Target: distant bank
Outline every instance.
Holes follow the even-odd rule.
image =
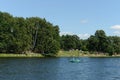
[[[82,53],[84,52],[72,51],[60,51],[55,55],[53,56],[56,57],[120,57],[120,55],[114,55],[110,56],[106,54],[91,54],[88,52],[86,52]],[[23,57],[24,59],[24,57],[28,58],[26,57],[30,58],[34,57],[33,58],[35,57],[36,58],[41,58],[46,57],[41,54],[35,53],[21,54],[10,54],[6,53],[5,55],[5,53],[1,53],[0,56],[1,57],[9,57],[22,58]]]

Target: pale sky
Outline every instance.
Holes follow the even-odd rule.
[[[14,16],[22,17],[26,18],[27,17],[35,17],[46,18],[46,20],[54,24],[54,25],[58,25],[60,28],[60,34],[74,34],[78,35],[81,39],[85,39],[89,37],[89,35],[93,35],[94,34],[96,30],[103,29],[109,37],[110,36],[116,35],[120,36],[120,0],[1,0],[0,3],[0,11],[5,12],[7,12]]]

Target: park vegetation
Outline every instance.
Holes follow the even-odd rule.
[[[58,52],[60,48],[60,44],[59,27],[57,25],[53,25],[53,24],[49,22],[44,19],[42,19],[38,17],[31,17],[27,18],[19,17],[14,17],[8,13],[4,12],[0,12],[0,53],[24,53],[31,52],[45,54],[52,53],[54,54]]]
[[[63,35],[61,38],[61,49],[66,50],[74,49],[75,50],[77,49],[83,51],[87,52],[86,51],[92,54],[94,53],[95,54],[107,54],[111,56],[114,54],[115,55],[119,54],[120,52],[120,37],[116,36],[106,36],[106,33],[102,30],[97,30],[94,35],[92,35],[87,39],[86,40],[78,39],[80,38],[76,35]]]
[[[49,54],[54,55],[60,51],[61,50],[66,51],[73,50],[86,51],[90,53],[100,54],[102,53],[111,55],[120,53],[120,37],[116,36],[107,36],[105,32],[102,30],[97,30],[94,35],[92,35],[87,39],[85,40],[81,39],[76,35],[64,35],[60,36],[59,33],[59,27],[58,25],[54,25],[46,20],[45,18],[33,17],[29,17],[25,18],[21,17],[14,17],[8,13],[4,12],[0,12],[0,53],[10,53],[14,54],[18,53],[21,54],[35,53],[39,53],[43,55],[47,55]]]

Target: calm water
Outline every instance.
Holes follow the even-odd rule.
[[[120,80],[120,58],[80,58],[82,61],[79,63],[71,63],[69,62],[70,58],[0,58],[0,80]]]

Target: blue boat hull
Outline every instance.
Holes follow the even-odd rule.
[[[71,60],[70,61],[70,62],[75,63],[79,63],[81,61],[78,59],[73,59]]]

